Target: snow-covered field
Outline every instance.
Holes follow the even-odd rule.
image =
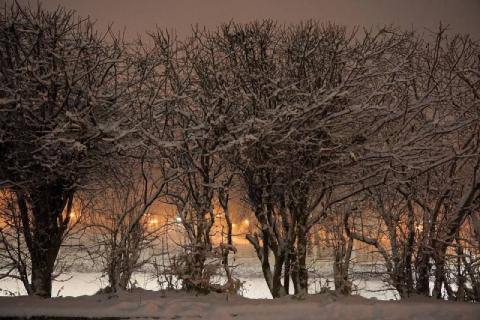
[[[100,272],[94,270],[90,267],[84,266],[83,268],[77,267],[75,272],[63,274],[53,284],[53,290],[52,295],[57,297],[76,297],[86,295],[93,295],[100,289],[106,286],[107,282]],[[271,295],[263,277],[258,260],[249,253],[246,253],[235,260],[235,274],[243,283],[241,295],[247,298],[256,299],[271,299]],[[397,298],[395,292],[388,289],[384,283],[378,280],[366,279],[356,279],[353,284],[356,289],[356,294],[369,298],[373,297],[380,300],[388,300]],[[333,289],[333,277],[331,273],[331,262],[326,261],[322,262],[317,262],[314,268],[318,277],[313,274],[309,275],[311,284],[309,290],[311,294],[320,292],[320,290],[328,285],[330,289]],[[134,273],[133,281],[136,287],[148,290],[157,290],[161,289],[157,281],[151,272]],[[0,296],[12,295],[24,295],[25,291],[21,282],[14,279],[2,279],[0,282]],[[363,269],[370,269],[366,267]]]
[[[288,297],[275,300],[257,300],[247,299],[237,296],[231,296],[216,294],[205,296],[197,296],[176,292],[155,292],[138,289],[133,292],[126,293],[122,292],[116,296],[101,295],[78,297],[56,298],[47,300],[38,298],[26,297],[0,297],[0,315],[7,317],[49,316],[64,317],[114,317],[142,319],[247,319],[274,319],[278,320],[285,319],[375,319],[444,320],[449,319],[462,320],[477,319],[480,312],[480,304],[455,303],[443,301],[428,300],[402,301],[386,301],[370,300],[356,296],[344,297],[328,294],[310,296],[303,300]]]
[[[106,286],[106,279],[101,277],[100,273],[93,272],[81,273],[77,272],[63,275],[60,280],[53,283],[53,296],[66,297],[75,297],[94,294],[101,288]],[[362,281],[356,281],[358,288],[358,295],[369,298],[373,297],[380,300],[396,299],[395,293],[389,290],[385,290],[385,286],[381,281],[367,280]],[[272,299],[264,279],[256,276],[252,277],[244,277],[239,278],[244,282],[243,287],[242,295],[247,298],[256,299]],[[0,281],[0,295],[6,296],[10,294],[21,295],[26,294],[20,281],[12,279],[5,279]],[[138,287],[149,290],[158,290],[159,286],[149,273],[137,273],[134,277]],[[310,289],[311,293],[320,292],[320,284],[313,283]]]

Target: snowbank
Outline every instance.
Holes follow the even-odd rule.
[[[480,304],[458,303],[425,299],[421,300],[400,301],[385,301],[371,300],[356,296],[348,297],[341,297],[331,294],[310,296],[303,300],[288,297],[276,300],[253,300],[240,297],[215,294],[204,296],[196,296],[178,292],[158,292],[142,290],[137,290],[130,293],[121,293],[115,297],[101,295],[44,299],[29,297],[0,297],[0,316],[6,317],[13,316],[27,317],[31,316],[110,317],[137,317],[163,319],[201,318],[206,319],[277,319],[391,319],[428,320],[459,319],[477,319],[480,312]]]

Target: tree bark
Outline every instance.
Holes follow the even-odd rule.
[[[52,185],[41,186],[27,194],[22,191],[16,191],[18,205],[22,221],[22,226],[25,239],[30,254],[32,271],[29,294],[46,298],[51,297],[52,291],[52,284],[54,267],[66,229],[70,220],[70,214],[73,204],[74,191],[66,191],[61,183],[51,184]],[[63,216],[63,214],[66,207],[66,212]]]

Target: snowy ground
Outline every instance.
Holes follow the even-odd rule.
[[[77,297],[55,298],[46,300],[32,297],[0,297],[0,315],[4,317],[54,316],[59,317],[111,317],[143,319],[255,319],[262,320],[273,319],[277,320],[286,319],[379,319],[440,320],[453,319],[457,320],[477,319],[480,312],[480,304],[457,303],[442,301],[427,300],[395,301],[382,301],[365,299],[357,296],[347,297],[340,297],[333,294],[310,296],[303,300],[288,297],[276,300],[256,300],[239,297],[216,294],[205,296],[195,296],[177,292],[159,292],[147,291],[138,289],[130,293],[121,293],[116,296],[101,295]]]
[[[74,297],[86,295],[93,295],[100,289],[107,285],[106,279],[102,277],[101,273],[85,267],[83,269],[78,267],[76,272],[67,273],[58,278],[53,284],[53,296]],[[244,297],[254,299],[270,299],[271,295],[265,282],[257,259],[248,256],[244,256],[235,260],[236,267],[235,272],[237,276],[243,283],[243,289],[241,293]],[[386,287],[385,283],[378,280],[366,279],[363,280],[357,279],[353,282],[357,289],[356,293],[364,297],[385,300],[396,299],[396,293]],[[310,275],[310,279],[311,285],[309,289],[309,293],[318,293],[322,288],[326,286],[328,280],[328,286],[333,290],[333,281],[331,271],[331,262],[327,261],[323,262],[318,262],[314,268],[319,276]],[[0,282],[0,296],[11,295],[24,295],[25,291],[21,282],[13,279],[2,279]],[[133,275],[136,286],[147,290],[157,290],[161,289],[157,281],[150,272],[144,272]],[[89,270],[84,272],[81,270]]]
[[[468,319],[477,319],[480,312],[480,304],[455,303],[425,299],[402,301],[382,301],[396,298],[394,292],[385,290],[385,284],[377,280],[355,281],[360,296],[342,297],[332,294],[312,295],[303,300],[288,297],[273,301],[255,260],[244,257],[238,260],[237,274],[244,283],[243,297],[214,294],[206,296],[195,296],[184,293],[158,291],[159,287],[156,281],[149,272],[135,274],[136,285],[145,289],[137,289],[132,292],[121,292],[118,296],[98,295],[94,294],[101,288],[106,286],[106,282],[99,272],[76,272],[63,275],[60,281],[54,282],[54,295],[59,297],[47,300],[34,297],[0,297],[0,318],[7,317],[27,318],[31,316],[67,317],[114,317],[144,319],[266,319],[393,319],[425,320]],[[316,264],[316,269],[320,274],[321,283],[312,275],[311,293],[318,292],[330,275],[330,262]],[[8,291],[17,294],[25,294],[20,282],[5,279],[0,281],[0,288],[5,290],[0,295],[7,295]],[[377,299],[365,299],[372,297]]]
[[[91,272],[89,273],[76,273],[66,274],[61,277],[62,281],[56,281],[53,285],[53,296],[60,297],[76,297],[86,295],[93,295],[101,288],[106,286],[106,280],[102,278],[100,273]],[[385,286],[381,281],[365,280],[363,281],[356,281],[358,288],[358,294],[364,297],[370,298],[372,297],[381,300],[388,300],[396,298],[395,293],[389,290],[385,290]],[[270,299],[271,297],[267,286],[264,279],[256,276],[248,277],[243,276],[240,280],[244,281],[242,295],[247,298],[254,299]],[[0,281],[0,296],[6,296],[10,294],[21,295],[25,295],[21,282],[11,279],[5,279]],[[135,274],[135,280],[138,286],[144,289],[151,290],[158,290],[159,288],[155,280],[153,280],[149,274]],[[320,284],[313,283],[310,289],[311,293],[320,292]]]

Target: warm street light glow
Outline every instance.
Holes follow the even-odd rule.
[[[149,220],[149,225],[152,226],[157,226],[158,224],[158,219],[154,217]]]

